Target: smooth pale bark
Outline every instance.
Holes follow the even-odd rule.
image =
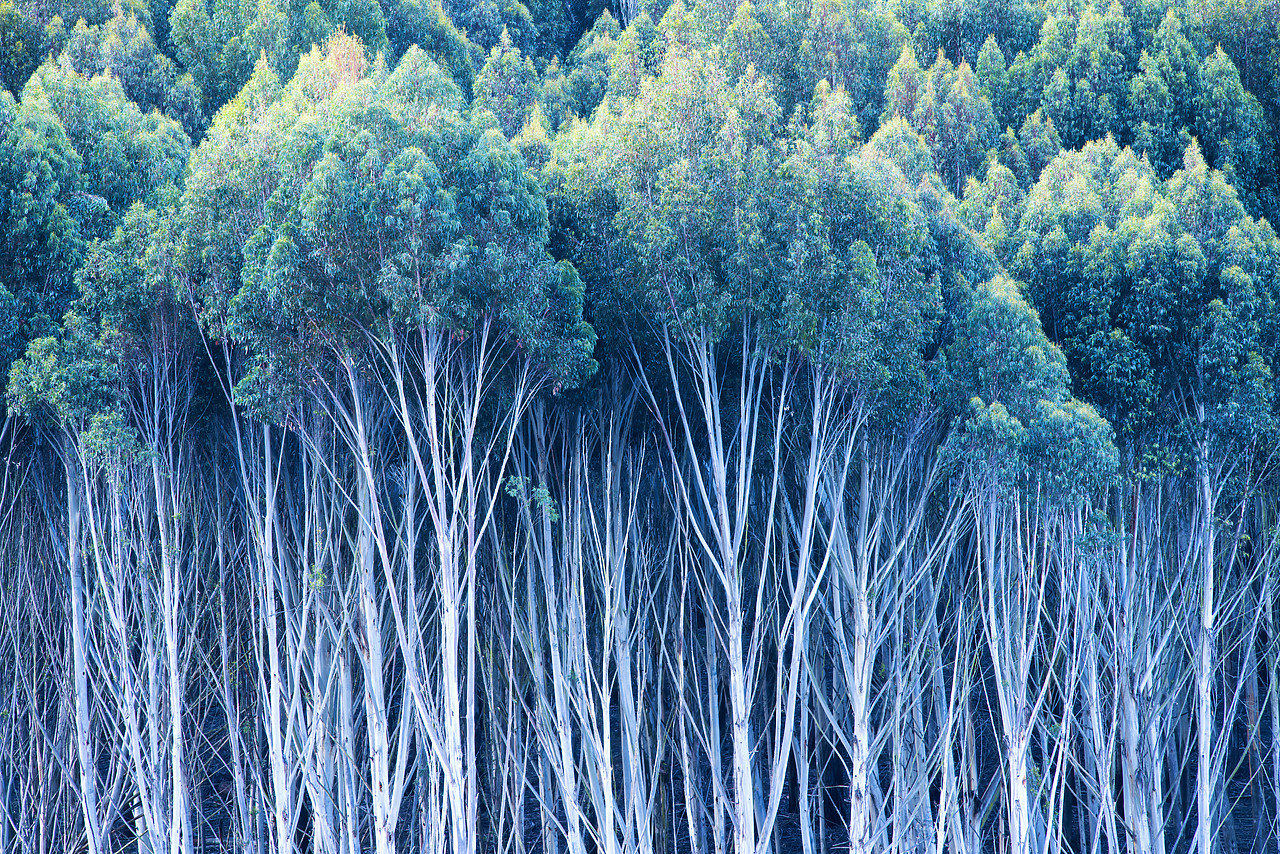
[[[729,780],[734,854],[755,854],[770,844],[792,746],[799,678],[808,616],[817,589],[809,576],[810,533],[801,538],[802,555],[789,578],[776,553],[780,527],[776,516],[782,512],[782,442],[789,398],[790,366],[775,373],[769,353],[746,336],[738,355],[733,403],[722,393],[719,346],[705,329],[676,341],[664,336],[664,353],[674,392],[674,424],[661,430],[675,483],[675,513],[683,515],[697,555],[689,555],[717,628],[713,642],[724,657],[728,704]],[[774,727],[762,768],[754,763],[753,708],[762,698]],[[772,697],[758,698],[765,633],[774,622]],[[763,539],[758,554],[747,555],[748,531],[756,505],[765,509],[758,534]],[[811,530],[817,485],[811,481],[802,500],[804,525]],[[767,590],[781,593],[777,613],[765,615],[762,603]],[[646,394],[655,413],[663,408],[645,380]],[[686,373],[692,384],[691,399],[680,389]],[[711,746],[713,776],[721,770]],[[708,719],[713,723],[719,711],[712,709]],[[756,474],[756,465],[763,463],[764,475]],[[706,737],[714,741],[717,726]],[[706,448],[704,458],[693,449]]]
[[[518,508],[516,537],[521,557],[513,568],[525,579],[523,586],[503,572],[509,614],[528,609],[528,619],[513,620],[510,645],[518,649],[532,681],[531,724],[547,767],[552,769],[564,815],[563,833],[569,852],[584,850],[588,833],[596,846],[609,853],[652,851],[651,804],[656,793],[648,767],[662,763],[664,749],[661,741],[647,757],[641,746],[642,699],[649,691],[636,672],[635,630],[648,627],[647,608],[633,608],[647,568],[633,554],[650,541],[640,529],[634,495],[624,500],[621,488],[624,456],[619,421],[629,420],[630,401],[614,410],[615,419],[596,427],[581,418],[550,419],[540,404],[531,411],[529,428],[516,445],[512,489]],[[550,440],[564,435],[567,453],[551,458]],[[580,798],[600,820],[593,826],[579,803]],[[597,465],[603,490],[590,477]],[[614,737],[615,715],[619,739]]]
[[[668,337],[664,338],[667,367],[676,393],[676,425],[663,433],[677,482],[677,512],[687,515],[705,567],[708,606],[724,627],[716,643],[723,651],[727,681],[730,782],[734,854],[756,854],[757,824],[754,774],[752,766],[751,699],[748,689],[748,655],[744,612],[751,600],[744,601],[743,544],[748,523],[747,509],[753,496],[753,476],[767,359],[744,342],[736,408],[722,408],[717,347],[705,330],[677,344]],[[694,399],[687,404],[680,389],[684,376],[681,363],[692,375]],[[707,460],[685,459],[695,446],[705,443]],[[659,404],[651,389],[647,394],[656,411]],[[694,418],[698,418],[703,427],[695,434]]]
[[[163,625],[169,729],[168,735],[170,751],[169,783],[171,790],[168,848],[169,852],[188,852],[193,851],[187,789],[183,716],[185,708],[181,643],[178,621],[180,588],[182,584],[179,562],[181,545],[176,541],[174,522],[181,519],[181,512],[171,500],[167,491],[175,485],[177,464],[170,455],[170,478],[162,477],[158,448],[154,453],[151,470],[155,504],[156,528],[159,535],[161,588],[160,601]]]
[[[1197,480],[1200,520],[1199,540],[1200,550],[1200,608],[1195,681],[1197,741],[1197,768],[1196,791],[1197,817],[1196,843],[1199,854],[1212,854],[1217,827],[1216,800],[1217,775],[1215,771],[1214,748],[1216,717],[1213,694],[1216,622],[1215,587],[1216,572],[1215,535],[1216,497],[1208,469],[1207,448],[1201,447],[1197,469]]]
[[[239,650],[233,650],[232,610],[227,605],[232,582],[232,576],[228,560],[226,540],[226,522],[222,515],[223,505],[219,501],[216,521],[216,562],[219,570],[218,625],[218,657],[220,665],[220,681],[219,690],[223,711],[228,721],[227,735],[231,764],[235,820],[234,827],[247,853],[252,831],[242,736],[240,724],[242,712],[232,678],[232,658],[239,659]]]
[[[871,577],[869,532],[871,511],[870,461],[863,441],[860,467],[858,509],[854,523],[855,529],[850,536],[843,508],[843,488],[829,489],[827,501],[832,511],[832,537],[837,585],[833,626],[848,698],[849,733],[846,746],[849,757],[849,806],[848,827],[850,852],[868,854],[874,849],[876,825],[870,779],[875,761],[870,717],[871,679],[879,645],[873,634],[871,614]]]
[[[369,522],[372,500],[362,477],[358,491],[361,517],[357,554],[358,561],[360,625],[359,648],[363,671],[365,720],[369,749],[369,781],[373,812],[372,831],[377,854],[394,854],[396,814],[392,807],[393,791],[391,776],[390,741],[384,672],[386,667],[382,634],[382,616],[375,584],[375,560]]]
[[[258,579],[260,598],[258,605],[260,623],[265,635],[264,650],[260,650],[259,655],[265,654],[266,671],[263,675],[267,683],[265,718],[269,756],[272,814],[272,829],[276,853],[288,851],[292,845],[294,809],[292,780],[288,770],[285,724],[284,671],[281,657],[282,639],[279,633],[279,600],[277,592],[277,576],[279,571],[277,510],[277,468],[281,456],[274,451],[272,428],[262,425],[262,493],[257,498],[263,508],[258,520],[259,574]]]
[[[402,329],[392,345],[320,380],[270,429],[238,413],[210,429],[149,426],[136,399],[127,417],[147,451],[118,469],[70,456],[68,489],[33,489],[13,516],[0,500],[0,535],[13,538],[0,572],[0,725],[0,837],[14,851],[90,849],[91,816],[104,849],[125,837],[143,853],[214,845],[250,852],[292,850],[304,836],[316,854],[492,848],[642,854],[678,846],[722,854],[744,845],[738,817],[748,811],[755,854],[780,848],[779,826],[799,819],[798,849],[816,854],[833,845],[822,821],[848,823],[855,851],[978,853],[992,838],[1010,854],[1162,854],[1166,842],[1225,845],[1249,812],[1273,841],[1280,764],[1271,493],[1224,469],[1145,476],[1138,497],[1065,508],[1025,494],[989,509],[981,490],[931,485],[939,435],[886,438],[822,420],[839,395],[787,360],[673,343],[667,373],[684,384],[646,393],[654,419],[614,417],[616,391],[535,406],[517,354],[430,331],[411,355]],[[534,502],[521,517],[504,489],[509,471],[547,488],[561,518]],[[242,468],[234,484],[212,475],[228,460]],[[832,459],[850,453],[848,483]]]
[[[1030,774],[1030,746],[1054,680],[1053,669],[1066,640],[1065,632],[1053,630],[1065,620],[1066,585],[1068,555],[1062,546],[1064,520],[1038,496],[1025,496],[1015,492],[1005,497],[989,486],[979,497],[976,506],[980,598],[1003,739],[1005,775],[1005,810],[1010,854],[1030,854],[1046,841],[1039,837],[1047,825],[1040,811],[1040,791],[1032,789]],[[1058,611],[1048,612],[1051,581],[1057,581]]]
[[[442,777],[449,843],[452,854],[473,854],[476,845],[478,796],[476,721],[477,653],[476,593],[479,552],[487,537],[510,454],[515,427],[533,391],[528,360],[505,369],[490,317],[485,316],[471,335],[456,338],[448,329],[421,324],[401,340],[394,331],[369,343],[390,377],[382,386],[403,440],[405,476],[416,478],[432,552],[432,611],[423,612],[424,596],[404,601],[398,592],[387,598],[405,678],[407,696],[417,718],[420,745],[434,752]],[[375,540],[387,585],[392,588],[393,550],[376,501],[372,505]],[[435,626],[435,647],[426,648],[423,626]],[[375,480],[366,454],[363,475],[372,485]],[[347,365],[348,378],[355,387],[354,367]],[[486,406],[497,403],[495,421]],[[430,698],[426,674],[433,673]]]
[[[72,616],[73,671],[75,683],[75,729],[81,800],[87,841],[90,854],[100,854],[105,851],[98,800],[97,762],[93,751],[91,730],[92,714],[88,680],[87,645],[87,631],[85,610],[86,588],[83,566],[82,538],[83,491],[78,464],[73,463],[71,458],[78,455],[77,450],[69,446],[66,451],[67,538],[66,542]]]
[[[1273,736],[1268,754],[1271,773],[1270,777],[1268,842],[1280,841],[1280,740]],[[1265,656],[1268,689],[1267,698],[1267,707],[1272,733],[1280,732],[1280,686],[1276,681],[1280,676],[1280,645],[1273,643],[1268,645]],[[1268,563],[1263,588],[1263,619],[1268,636],[1274,638],[1278,627],[1275,617],[1274,597],[1276,592],[1275,560]]]
[[[1119,639],[1116,672],[1119,693],[1120,760],[1125,820],[1137,851],[1142,853],[1163,854],[1164,848],[1162,779],[1163,775],[1162,718],[1155,684],[1161,641],[1157,619],[1162,610],[1152,601],[1153,589],[1142,581],[1152,573],[1140,573],[1136,529],[1133,542],[1120,564],[1124,576],[1120,593],[1121,605],[1113,619]]]
[[[380,511],[373,491],[375,486],[368,435],[367,415],[362,382],[357,379],[352,363],[349,359],[345,365],[351,394],[355,453],[359,471],[356,477],[357,540],[355,572],[359,580],[357,590],[360,618],[356,641],[363,672],[365,720],[369,754],[369,785],[373,810],[372,833],[377,854],[394,854],[399,801],[399,791],[392,776],[391,733],[385,679],[387,660],[383,636],[383,617],[378,579],[378,556],[374,550],[381,551],[385,565],[386,546]]]

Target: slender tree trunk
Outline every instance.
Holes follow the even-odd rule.
[[[1201,554],[1201,602],[1196,674],[1197,768],[1197,823],[1196,843],[1199,854],[1212,854],[1217,820],[1215,790],[1217,783],[1214,758],[1215,716],[1213,701],[1213,670],[1215,658],[1215,577],[1216,573],[1215,536],[1215,501],[1208,467],[1207,448],[1202,446],[1197,472],[1201,518],[1200,540]]]
[[[78,453],[68,440],[65,452],[67,511],[67,553],[72,613],[72,644],[75,687],[75,732],[80,781],[80,794],[89,854],[102,854],[105,849],[98,804],[98,777],[97,762],[92,745],[92,711],[88,675],[87,650],[88,645],[85,606],[87,596],[83,566],[82,537],[83,490],[80,478],[80,467],[73,462]]]

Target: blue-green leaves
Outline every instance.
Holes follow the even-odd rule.
[[[1117,456],[1110,426],[1092,407],[1071,397],[1066,361],[1060,349],[1046,338],[1034,310],[1026,303],[1016,282],[1002,275],[973,289],[958,316],[955,339],[947,355],[956,396],[969,396],[964,423],[951,449],[970,476],[989,486],[1003,489],[1019,485],[1038,485],[1064,500],[1074,500],[1105,484],[1115,471]]]
[[[501,134],[487,109],[463,113],[460,92],[425,54],[411,49],[393,74],[379,65],[367,70],[359,41],[336,36],[325,49],[303,59],[292,83],[279,89],[266,80],[255,97],[253,83],[217,121],[196,157],[184,207],[193,266],[212,283],[206,307],[214,318],[224,312],[231,334],[248,345],[256,363],[241,391],[260,401],[281,396],[338,356],[360,358],[373,342],[406,327],[421,325],[465,336],[485,318],[495,321],[514,347],[522,348],[559,384],[577,383],[590,374],[594,334],[581,320],[581,288],[572,269],[556,264],[545,252],[548,230],[546,206],[517,149]],[[243,243],[226,242],[216,211],[229,203]],[[264,150],[261,139],[277,141]]]
[[[1015,268],[1030,281],[1032,298],[1041,310],[1052,335],[1064,345],[1078,389],[1115,421],[1122,434],[1135,435],[1160,424],[1168,427],[1185,418],[1210,419],[1225,436],[1239,431],[1228,423],[1262,426],[1270,395],[1270,367],[1275,361],[1274,345],[1265,328],[1273,307],[1278,243],[1269,225],[1249,217],[1222,173],[1209,168],[1194,141],[1188,146],[1180,169],[1165,183],[1146,161],[1108,139],[1054,159],[1026,200]]]

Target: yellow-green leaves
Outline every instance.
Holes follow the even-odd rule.
[[[103,238],[109,235],[119,218],[135,201],[156,202],[155,193],[165,185],[176,186],[182,182],[190,143],[180,124],[158,112],[143,113],[127,96],[119,80],[108,74],[87,77],[79,73],[66,61],[44,63],[27,85],[31,98],[44,97],[81,159],[82,186],[88,195],[102,198],[110,212],[96,223],[81,219],[88,230]]]
[[[884,125],[900,117],[921,135],[932,153],[934,162],[944,182],[953,193],[959,193],[965,178],[976,170],[999,133],[990,101],[967,63],[962,61],[957,68],[940,51],[933,65],[926,71],[921,69],[911,48],[907,47],[890,73],[886,88]]]
[[[571,128],[549,169],[555,176],[557,196],[567,202],[606,198],[606,209],[617,211],[605,229],[589,239],[602,242],[616,262],[609,280],[600,282],[605,302],[629,307],[654,320],[720,336],[733,316],[747,308],[756,289],[764,285],[764,270],[771,257],[760,232],[768,220],[762,206],[773,185],[773,134],[778,117],[767,83],[749,74],[732,86],[716,62],[694,49],[673,44],[667,51],[659,77],[643,82],[637,97],[597,111],[591,125]],[[600,209],[577,211],[580,222],[601,216]]]

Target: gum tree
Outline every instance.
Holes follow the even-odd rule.
[[[192,236],[214,262],[203,272],[212,313],[223,299],[228,332],[250,357],[236,394],[257,412],[301,425],[318,416],[355,465],[343,476],[356,521],[349,561],[360,618],[353,641],[361,663],[377,851],[392,851],[412,753],[443,776],[440,824],[456,853],[476,848],[476,574],[517,419],[537,389],[572,385],[591,373],[592,330],[581,321],[581,290],[573,270],[546,257],[547,215],[518,154],[485,111],[463,112],[461,94],[424,53],[410,50],[393,73],[378,65],[366,70],[362,45],[350,37],[337,39],[304,59],[291,83],[278,89],[261,70],[263,96],[242,113],[225,113],[211,131],[208,152],[198,151],[187,197]],[[225,199],[222,182],[230,182],[248,238],[222,255],[207,200]],[[281,139],[283,156],[263,158],[253,138]],[[405,686],[402,701],[390,696],[392,666]],[[431,600],[416,590],[425,560]],[[340,473],[346,464],[321,457],[315,461]],[[221,166],[229,160],[245,167],[227,177]],[[327,453],[303,435],[307,454]],[[433,536],[418,546],[421,526]]]

